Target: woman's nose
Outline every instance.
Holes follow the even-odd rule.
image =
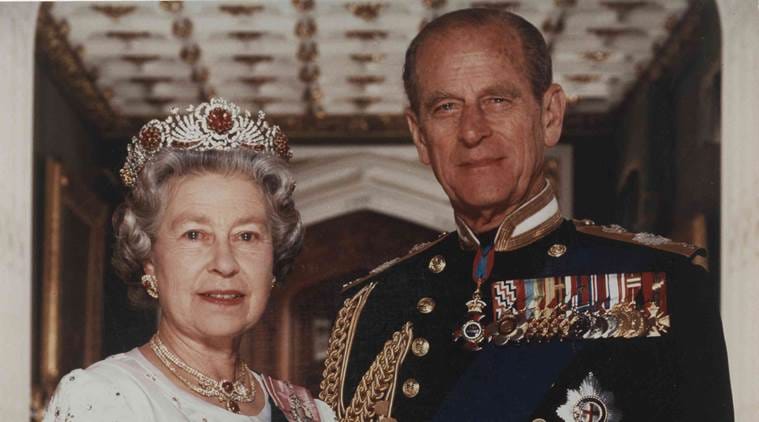
[[[229,277],[235,275],[239,270],[239,265],[231,247],[227,241],[216,241],[214,247],[214,255],[211,270],[225,277]]]

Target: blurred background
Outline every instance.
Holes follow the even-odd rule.
[[[429,169],[419,164],[402,115],[405,104],[401,76],[404,50],[422,25],[444,12],[471,6],[499,8],[518,13],[540,28],[550,46],[554,62],[554,80],[565,87],[570,103],[560,146],[550,151],[545,164],[566,217],[588,218],[602,224],[618,223],[630,230],[653,232],[708,248],[709,256],[698,263],[720,274],[720,154],[721,44],[718,12],[713,0],[532,0],[510,1],[415,0],[401,1],[263,0],[252,2],[94,2],[42,3],[38,15],[34,74],[33,363],[34,405],[42,406],[61,374],[144,343],[155,330],[156,314],[129,306],[125,285],[115,277],[109,263],[113,237],[109,216],[125,193],[117,178],[129,140],[148,119],[165,117],[171,105],[182,107],[221,96],[253,111],[261,109],[288,134],[295,157],[291,165],[299,182],[295,197],[307,226],[305,246],[289,279],[277,287],[263,319],[244,341],[243,353],[254,369],[304,385],[317,393],[332,320],[340,304],[340,286],[414,246],[454,227],[451,208]]]

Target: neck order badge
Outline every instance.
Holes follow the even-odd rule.
[[[454,341],[462,341],[465,349],[472,351],[478,351],[482,349],[481,345],[490,340],[490,335],[488,335],[481,321],[484,317],[484,311],[487,304],[482,300],[481,289],[482,284],[490,275],[492,271],[494,260],[494,253],[495,249],[492,244],[479,247],[473,261],[473,270],[472,277],[476,286],[471,299],[466,304],[468,315],[466,320],[454,331],[453,335]]]

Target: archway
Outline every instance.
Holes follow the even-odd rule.
[[[455,227],[448,199],[428,168],[418,162],[415,149],[412,145],[395,146],[342,148],[327,148],[303,147],[297,148],[297,155],[291,166],[298,182],[295,199],[306,226],[331,218],[361,210],[368,210],[391,216],[439,231],[450,230]]]
[[[292,273],[284,284],[275,290],[263,319],[243,342],[249,350],[244,351],[257,369],[318,390],[318,378],[323,370],[321,353],[326,352],[326,343],[333,319],[342,303],[340,292],[342,284],[364,275],[379,265],[403,254],[416,244],[436,239],[438,231],[399,218],[369,210],[362,210],[338,215],[307,227],[304,247],[296,262]],[[320,298],[320,304],[312,304],[313,298]]]

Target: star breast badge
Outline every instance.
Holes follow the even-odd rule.
[[[621,420],[621,414],[614,407],[614,397],[612,393],[602,391],[599,381],[591,371],[582,382],[578,389],[569,389],[567,392],[567,401],[556,410],[557,415],[565,422],[617,422]]]

